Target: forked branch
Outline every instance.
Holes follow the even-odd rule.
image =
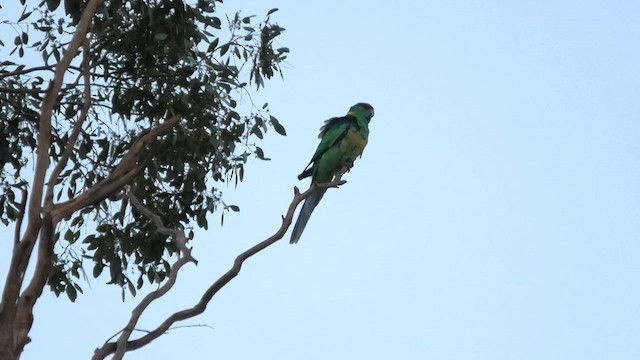
[[[64,218],[85,207],[103,200],[108,197],[117,193],[143,170],[145,163],[143,160],[145,158],[144,154],[152,143],[159,137],[167,134],[182,121],[180,116],[173,116],[147,131],[136,140],[117,166],[107,177],[78,196],[65,202],[55,204],[51,212],[54,222]]]
[[[246,260],[278,241],[283,237],[292,223],[296,208],[316,190],[322,188],[336,188],[346,183],[341,177],[350,169],[344,166],[331,182],[322,184],[312,184],[303,194],[294,186],[294,196],[288,208],[286,215],[282,217],[282,223],[279,229],[271,236],[237,256],[231,268],[213,283],[203,294],[200,299],[193,307],[176,312],[167,317],[158,327],[135,340],[129,340],[125,343],[122,339],[125,331],[129,337],[140,315],[133,312],[129,323],[118,340],[114,342],[107,342],[94,353],[92,360],[101,360],[114,353],[123,355],[127,351],[135,350],[145,346],[169,330],[174,323],[194,317],[204,312],[208,304],[216,293],[220,290],[239,274],[243,264]],[[172,268],[166,284],[155,292],[159,291],[170,282],[172,286],[177,276],[177,270],[187,262],[185,258],[181,257]],[[137,306],[143,310],[148,304],[143,306],[150,294]],[[151,301],[163,295],[166,291],[160,295],[154,297]],[[122,358],[115,355],[114,360]]]
[[[117,360],[122,359],[127,350],[127,344],[131,335],[135,328],[142,314],[152,302],[158,299],[167,293],[173,286],[177,280],[178,273],[182,266],[190,262],[198,263],[191,255],[191,250],[186,245],[188,238],[182,230],[168,228],[163,225],[161,218],[141,203],[131,192],[127,191],[122,197],[124,202],[125,198],[139,211],[153,222],[158,232],[165,235],[169,236],[181,253],[180,257],[172,267],[169,274],[166,282],[156,290],[147,294],[133,310],[128,323],[121,332],[119,337],[116,342],[116,351],[112,359]]]

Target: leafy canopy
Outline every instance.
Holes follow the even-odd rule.
[[[191,4],[173,0],[106,0],[94,18],[87,40],[71,65],[54,108],[52,140],[49,152],[53,167],[61,157],[75,126],[81,128],[68,165],[56,180],[54,203],[70,202],[108,183],[126,156],[134,156],[138,169],[132,179],[115,193],[97,194],[94,202],[76,212],[57,228],[54,269],[48,283],[56,294],[65,292],[73,301],[81,289],[78,282],[87,263],[92,264],[90,274],[96,278],[107,268],[110,282],[134,293],[146,282],[162,282],[170,269],[170,257],[178,251],[168,237],[155,232],[152,223],[117,193],[127,191],[160,216],[166,227],[190,229],[192,224],[207,229],[207,214],[216,211],[238,211],[239,207],[222,202],[220,184],[242,182],[247,160],[253,156],[265,160],[264,151],[254,143],[272,128],[281,135],[286,134],[282,125],[269,112],[267,104],[258,108],[250,100],[250,85],[260,90],[265,80],[279,74],[289,49],[275,46],[284,29],[272,21],[273,8],[257,23],[254,16],[218,16],[217,0],[198,0]],[[21,203],[29,186],[28,178],[37,142],[40,107],[55,65],[59,61],[85,5],[81,0],[65,0],[67,16],[61,16],[60,0],[45,0],[33,6],[21,0],[24,10],[18,19],[2,19],[0,47],[12,55],[0,64],[0,191],[0,220],[6,225],[19,218]],[[171,119],[180,119],[168,132],[132,152],[144,135]],[[16,33],[13,42],[9,42],[9,33]]]

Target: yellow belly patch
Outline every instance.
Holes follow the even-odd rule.
[[[367,143],[366,139],[362,137],[362,135],[355,131],[349,131],[346,136],[345,139],[347,146],[351,148],[355,152],[354,157],[361,155]]]

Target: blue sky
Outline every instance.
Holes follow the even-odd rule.
[[[636,1],[434,1],[356,2],[339,1],[305,2],[272,0],[259,5],[238,1],[225,4],[227,10],[243,9],[243,14],[262,14],[272,7],[280,8],[276,18],[287,30],[280,42],[292,50],[284,81],[274,80],[255,99],[259,103],[267,100],[289,134],[283,138],[271,132],[262,145],[271,162],[251,161],[243,184],[236,190],[228,189],[225,198],[241,207],[241,213],[225,217],[225,226],[198,233],[192,247],[200,265],[186,267],[171,295],[151,308],[138,327],[152,329],[169,313],[194,304],[204,289],[229,267],[238,253],[275,232],[289,203],[296,179],[317,146],[317,129],[326,118],[344,114],[351,104],[365,100],[377,108],[367,149],[340,190],[330,190],[316,210],[298,246],[282,241],[247,262],[238,278],[221,291],[202,316],[182,324],[206,324],[214,328],[177,328],[143,349],[129,354],[128,359],[427,359],[640,359],[640,112],[640,4]],[[40,359],[55,352],[69,359],[87,359],[95,348],[121,328],[135,302],[121,303],[119,291],[94,280],[75,304],[47,293],[37,305],[35,326],[23,359]],[[7,256],[2,256],[0,268],[6,272]]]

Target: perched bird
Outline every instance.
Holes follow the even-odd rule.
[[[351,166],[357,157],[361,155],[368,141],[369,129],[368,125],[374,114],[374,110],[372,106],[366,103],[357,103],[350,108],[346,116],[331,118],[320,128],[320,143],[309,163],[298,177],[299,181],[310,176],[312,184],[319,183],[327,183],[332,181],[334,176],[338,173],[343,166],[347,165]],[[305,200],[291,235],[290,244],[297,243],[313,211],[327,190],[318,188]]]

